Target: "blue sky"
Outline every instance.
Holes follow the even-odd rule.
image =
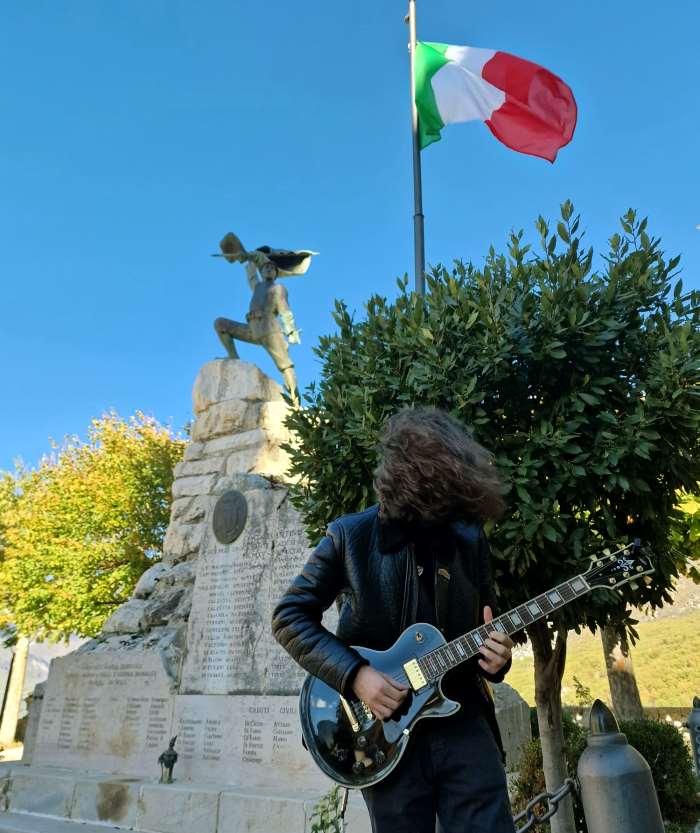
[[[405,3],[392,0],[227,2],[56,0],[27,3],[11,0],[0,10],[0,70],[3,83],[0,140],[0,320],[3,406],[0,410],[0,468],[10,468],[16,456],[33,465],[48,448],[48,438],[84,432],[91,418],[112,407],[125,416],[139,409],[179,427],[191,416],[190,389],[200,365],[222,353],[211,324],[218,315],[240,318],[249,300],[243,269],[210,257],[223,233],[233,229],[246,245],[312,248],[321,253],[306,276],[286,283],[304,343],[292,349],[302,387],[314,378],[319,368],[311,350],[320,335],[331,331],[333,299],[340,297],[359,312],[373,290],[393,297],[396,277],[412,269],[412,191]],[[481,123],[455,126],[423,154],[427,260],[434,263],[460,257],[480,263],[489,245],[502,246],[510,229],[523,227],[532,238],[536,215],[556,216],[559,203],[570,196],[581,213],[590,243],[600,249],[629,205],[638,208],[670,253],[681,253],[685,285],[700,287],[698,31],[700,7],[688,0],[662,5],[645,0],[634,4],[591,1],[585,4],[495,2],[481,5],[448,0],[419,0],[419,38],[500,49],[545,65],[570,84],[580,106],[577,133],[554,165],[514,153],[498,143]],[[274,374],[272,363],[260,349],[243,346],[240,355]]]

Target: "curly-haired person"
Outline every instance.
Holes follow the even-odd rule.
[[[481,524],[502,511],[501,488],[491,457],[449,413],[427,407],[397,412],[382,428],[374,484],[379,504],[359,513],[344,516],[330,524],[326,534],[275,609],[273,623],[274,636],[303,668],[346,697],[364,701],[377,719],[387,720],[400,708],[409,693],[408,685],[373,668],[351,645],[387,651],[407,626],[423,621],[438,627],[449,641],[492,619],[495,607],[487,541]],[[383,779],[362,791],[375,833],[435,833],[436,828],[443,833],[512,833],[514,829],[507,792],[502,746],[487,682],[500,682],[511,665],[512,640],[496,630],[481,648],[481,656],[457,665],[443,677],[443,695],[461,705],[453,716],[416,721],[403,760]],[[322,612],[339,598],[338,633],[330,634],[321,623]]]

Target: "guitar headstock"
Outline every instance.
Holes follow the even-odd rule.
[[[632,543],[625,546],[612,553],[594,558],[588,571],[582,574],[588,584],[592,588],[602,588],[613,589],[654,572],[654,568],[649,557],[644,551],[638,538]]]

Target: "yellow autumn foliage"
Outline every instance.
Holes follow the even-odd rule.
[[[86,636],[95,635],[113,610],[128,599],[139,576],[159,555],[169,516],[174,465],[182,458],[185,442],[155,420],[140,413],[126,420],[112,412],[92,421],[86,442],[74,437],[66,439],[33,470],[19,468],[14,474],[5,473],[0,480],[0,626],[13,626],[21,633],[56,639],[75,633]]]

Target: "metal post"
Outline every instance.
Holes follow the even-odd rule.
[[[664,833],[664,827],[650,768],[641,754],[627,743],[626,736],[621,732],[613,714],[605,704],[597,699],[591,708],[587,746],[579,761],[577,772],[588,833]]]
[[[693,702],[693,707],[689,715],[686,725],[689,731],[693,756],[693,762],[696,774],[700,778],[700,697],[695,696]]]
[[[410,86],[412,121],[413,147],[414,210],[414,249],[415,271],[415,290],[418,295],[424,295],[425,291],[424,217],[422,203],[422,189],[421,162],[418,131],[418,115],[415,100],[415,62],[416,40],[416,0],[409,0],[408,20],[410,36]]]

